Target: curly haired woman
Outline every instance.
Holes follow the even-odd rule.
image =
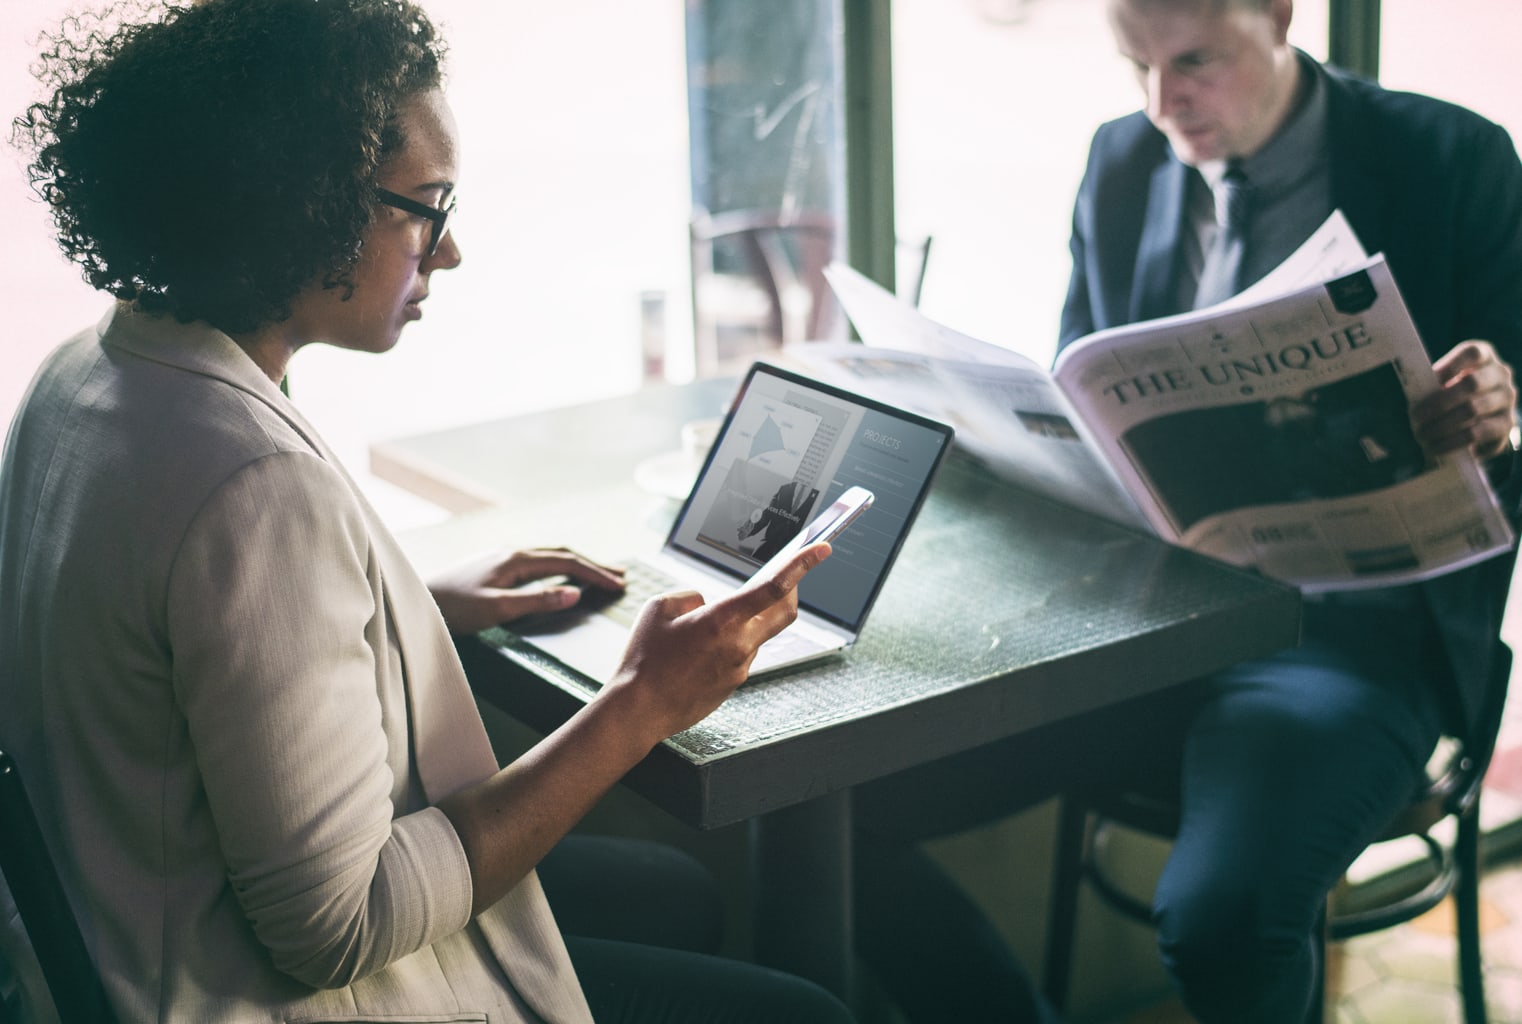
[[[18,761],[113,1008],[121,1020],[837,1021],[849,1018],[835,999],[797,979],[699,954],[593,939],[563,939],[533,869],[605,792],[661,739],[700,720],[739,684],[756,647],[796,615],[795,584],[829,549],[809,548],[769,585],[709,606],[694,594],[667,595],[648,604],[617,678],[561,729],[499,771],[449,636],[577,600],[581,587],[621,588],[621,573],[560,549],[520,552],[428,588],[280,385],[292,354],[311,342],[385,353],[424,311],[431,275],[462,260],[449,227],[457,169],[457,131],[441,89],[441,46],[424,14],[405,0],[212,0],[189,6],[134,5],[65,24],[39,64],[50,94],[15,121],[15,137],[32,151],[32,182],[52,209],[63,249],[116,304],[98,324],[64,343],[42,366],[7,438],[0,493],[0,745]]]

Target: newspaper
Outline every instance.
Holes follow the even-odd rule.
[[[1016,353],[941,326],[847,267],[831,266],[828,279],[864,342],[790,345],[787,356],[815,374],[954,424],[958,443],[1016,484],[1125,524],[1149,529],[1165,540],[1313,591],[1394,585],[1442,574],[1508,550],[1513,535],[1477,460],[1468,451],[1429,459],[1415,439],[1408,410],[1439,384],[1383,256],[1367,257],[1341,215],[1337,214],[1264,281],[1217,307],[1094,333],[1064,348],[1051,371]]]

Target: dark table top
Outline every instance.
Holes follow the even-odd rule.
[[[663,743],[630,775],[627,784],[684,822],[703,829],[722,826],[840,790],[892,772],[1176,684],[1228,664],[1296,643],[1299,625],[1299,592],[1012,487],[956,453],[942,471],[856,646],[843,656],[747,684],[703,722]],[[660,541],[677,503],[643,492],[633,484],[632,469],[640,460],[674,448],[682,421],[716,414],[729,394],[729,381],[705,381],[391,443],[390,449],[417,471],[465,484],[493,507],[402,539],[426,563],[471,548],[567,541],[595,556],[617,560]],[[595,685],[498,629],[459,644],[477,694],[539,730],[553,729],[593,695]]]

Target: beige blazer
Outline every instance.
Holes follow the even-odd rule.
[[[497,768],[452,645],[432,598],[389,534],[312,428],[232,340],[214,329],[135,313],[120,304],[97,327],[66,342],[42,368],[7,439],[0,503],[0,740],[21,765],[90,948],[123,1021],[590,1021],[590,1014],[535,876],[472,923],[470,874],[457,833],[433,803]]]

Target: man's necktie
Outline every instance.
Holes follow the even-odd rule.
[[[1206,256],[1194,305],[1199,308],[1220,302],[1236,294],[1243,286],[1242,274],[1250,212],[1251,186],[1238,160],[1231,160],[1228,165],[1220,186],[1219,196],[1221,223],[1214,242]]]

